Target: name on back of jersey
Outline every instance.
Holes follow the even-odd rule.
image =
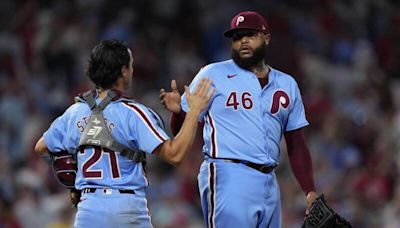
[[[78,121],[77,120],[76,126],[81,133],[83,132],[88,123],[88,121],[90,117],[91,116],[86,116],[82,118]],[[105,123],[107,126],[110,132],[112,132],[112,130],[115,126],[116,125],[112,122],[108,122],[108,120],[109,119],[105,118],[104,117]],[[97,132],[92,132],[95,133]]]

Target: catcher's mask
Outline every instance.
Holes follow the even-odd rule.
[[[57,178],[59,182],[63,185],[68,188],[74,188],[77,169],[77,162],[75,156],[71,154],[65,153],[52,153],[51,155],[52,161],[53,171]]]

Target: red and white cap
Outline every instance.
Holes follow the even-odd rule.
[[[246,12],[241,12],[234,17],[231,21],[231,25],[229,29],[224,32],[224,36],[227,37],[232,37],[233,33],[237,30],[242,29],[250,29],[259,31],[264,33],[268,33],[268,25],[266,21],[261,15],[256,12],[252,11],[244,11]]]

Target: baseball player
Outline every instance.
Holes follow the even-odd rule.
[[[93,50],[91,54],[87,71],[88,76],[98,89],[88,93],[90,96],[78,97],[77,102],[71,106],[59,117],[52,124],[36,144],[35,151],[40,154],[68,152],[77,156],[77,174],[75,182],[75,188],[82,191],[82,194],[75,220],[75,227],[152,227],[147,205],[145,194],[148,185],[142,163],[137,163],[119,151],[110,150],[109,148],[100,146],[82,146],[82,137],[92,136],[90,140],[96,143],[101,143],[105,136],[100,137],[101,133],[108,129],[116,143],[127,150],[157,155],[168,162],[175,165],[180,163],[183,157],[191,146],[196,132],[198,116],[212,96],[214,92],[208,93],[211,81],[207,79],[202,80],[192,93],[186,86],[187,102],[190,109],[187,113],[184,123],[180,132],[174,139],[170,139],[163,129],[160,117],[149,108],[131,99],[122,96],[121,93],[129,87],[133,74],[133,60],[131,50],[122,42],[115,40],[106,40],[99,43]],[[92,112],[92,105],[89,101],[92,97],[95,102],[93,106],[102,106],[103,101],[107,99],[110,103],[104,107],[103,111],[104,121],[99,118],[91,118]],[[103,121],[106,127],[102,128],[99,124]],[[85,132],[86,126],[93,126],[89,130]],[[117,94],[110,98],[110,93]]]
[[[291,167],[297,179],[305,193],[307,202],[306,213],[317,196],[314,185],[312,170],[312,162],[301,129],[309,124],[305,117],[305,112],[298,86],[293,77],[267,65],[265,56],[270,40],[268,25],[264,18],[257,13],[248,11],[239,13],[232,19],[230,28],[223,34],[231,40],[232,59],[208,65],[202,68],[190,84],[191,91],[207,76],[213,81],[212,86],[216,91],[207,107],[199,116],[199,121],[204,121],[203,137],[204,141],[203,151],[205,159],[201,166],[198,176],[198,181],[205,223],[209,228],[242,227],[281,227],[280,210],[280,193],[274,170],[279,163],[280,151],[279,147],[282,136],[285,136]],[[176,81],[171,81],[172,92],[160,91],[161,103],[172,112],[171,126],[175,134],[180,127],[184,116],[190,109],[186,92],[181,98],[176,88]]]

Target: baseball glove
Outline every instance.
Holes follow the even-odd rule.
[[[336,213],[334,211],[331,207],[329,207],[322,193],[313,203],[310,211],[308,215],[306,215],[302,228],[350,228],[353,226],[349,222]]]

